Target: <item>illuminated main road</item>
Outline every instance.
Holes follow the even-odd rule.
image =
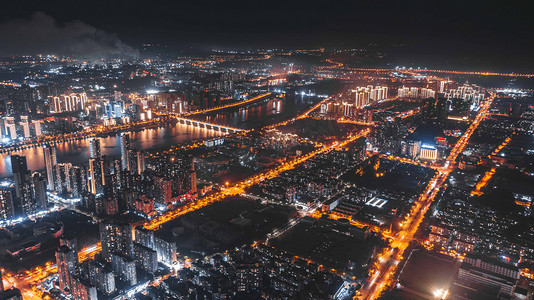
[[[503,73],[484,71],[464,71],[450,70],[428,69],[415,69],[393,68],[357,68],[347,67],[342,63],[334,61],[331,59],[326,59],[326,62],[333,64],[329,66],[320,67],[320,69],[334,69],[336,68],[354,71],[375,72],[384,72],[397,71],[404,72],[402,71],[411,72],[423,72],[438,73],[449,74],[468,75],[491,76],[516,77],[523,77],[530,78],[534,77],[534,74],[530,74],[524,73],[525,74],[511,73]]]
[[[265,93],[245,100],[232,103],[219,106],[207,109],[199,110],[192,112],[184,114],[181,116],[186,117],[201,114],[215,111],[233,107],[249,104],[266,98],[272,95],[272,93],[268,92],[270,93]]]
[[[341,143],[336,142],[328,146],[322,146],[314,151],[283,164],[273,169],[269,170],[248,178],[220,192],[201,198],[196,201],[169,212],[145,224],[148,229],[154,229],[166,222],[174,219],[184,214],[206,206],[232,195],[243,193],[245,188],[258,183],[265,179],[269,179],[274,177],[285,171],[293,168],[311,158],[321,153],[340,148],[355,140],[368,134],[371,130],[367,129],[362,131],[358,134],[349,137]],[[41,292],[32,287],[48,278],[57,272],[57,266],[50,261],[43,266],[39,266],[27,271],[15,274],[4,273],[4,280],[7,287],[16,287],[20,289],[25,299],[41,299]],[[79,251],[79,260],[81,262],[94,257],[94,255],[101,251],[101,246],[99,242],[98,244],[83,249]],[[178,146],[169,150],[153,154],[156,155],[167,153],[178,150],[186,150],[198,147],[204,142],[197,142],[191,144]],[[316,109],[319,105],[315,105],[295,118],[305,118],[312,111]]]
[[[280,127],[292,122],[309,117],[309,114],[320,107],[321,105],[322,104],[328,100],[329,100],[329,98],[325,98],[300,114],[294,118],[284,121],[275,124],[269,125],[261,129],[270,129]]]
[[[42,299],[41,292],[31,286],[36,286],[36,285],[55,273],[57,273],[57,265],[51,262],[47,262],[44,266],[39,266],[27,271],[16,274],[7,273],[3,274],[4,284],[5,288],[15,287],[21,290],[22,295],[25,300],[32,299],[38,300]],[[81,249],[78,256],[80,262],[82,262],[94,258],[95,254],[101,251],[101,246],[100,242],[95,245]]]
[[[480,181],[476,184],[475,189],[471,191],[471,195],[474,196],[479,196],[483,194],[482,190],[489,182],[493,176],[496,172],[496,167],[494,166],[484,174]],[[508,137],[487,157],[491,159],[491,156],[494,156],[498,154],[502,149],[508,145],[508,143],[513,139],[510,137]]]
[[[274,168],[249,177],[241,181],[230,187],[228,187],[223,190],[202,198],[173,210],[167,212],[144,224],[146,229],[153,230],[167,222],[175,219],[183,215],[214,203],[224,200],[227,197],[237,195],[243,193],[246,188],[257,184],[264,180],[273,178],[286,171],[294,168],[300,164],[319,154],[344,147],[349,143],[354,141],[369,134],[370,129],[366,129],[355,135],[350,136],[342,142],[335,142],[328,146],[323,146],[311,152],[284,163]]]
[[[465,148],[470,138],[481,122],[488,114],[491,104],[495,97],[493,94],[482,105],[477,115],[468,129],[461,137],[451,151],[443,166],[431,180],[423,192],[415,202],[405,220],[401,224],[401,229],[393,238],[391,244],[391,249],[379,255],[379,260],[375,263],[375,267],[371,272],[372,274],[366,286],[362,289],[360,299],[376,299],[380,294],[393,280],[393,275],[399,262],[403,259],[403,255],[405,250],[413,239],[428,209],[432,203],[435,197],[444,185],[448,176],[455,168],[455,162],[458,156]]]
[[[403,229],[393,238],[392,247],[398,248],[381,257],[385,263],[379,265],[378,269],[369,284],[364,288],[367,298],[374,299],[387,284],[396,266],[395,262],[401,259],[403,253],[416,231],[432,201],[443,185],[448,175],[454,168],[455,161],[457,157],[465,147],[471,135],[487,114],[493,96],[483,103],[477,116],[470,127],[464,134],[452,150],[444,166],[430,182],[412,208],[412,212],[404,222]],[[341,142],[335,142],[329,145],[321,145],[311,152],[284,163],[274,168],[249,177],[225,189],[187,204],[174,210],[169,211],[158,217],[144,224],[147,229],[154,230],[166,222],[173,220],[183,215],[222,200],[230,196],[241,194],[247,188],[257,184],[264,180],[275,177],[322,153],[341,148],[356,140],[369,134],[370,129],[365,129],[356,134],[350,136]],[[42,267],[37,267],[22,276],[14,276],[7,273],[5,277],[6,282],[21,289],[26,299],[40,299],[40,295],[32,289],[31,285],[41,281],[58,271],[56,267],[51,262]],[[80,251],[80,261],[93,257],[100,249],[100,244]],[[294,119],[299,119],[307,117],[309,113],[318,108],[322,102],[320,102]]]

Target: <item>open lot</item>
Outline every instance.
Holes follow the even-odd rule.
[[[381,244],[381,240],[373,236],[365,240],[363,240],[338,232],[327,227],[318,225],[318,223],[312,224],[301,222],[285,234],[274,240],[271,240],[271,245],[299,256],[310,259],[318,263],[322,264],[329,269],[333,268],[337,270],[343,270],[355,266],[357,270],[368,262],[376,249],[377,253]]]
[[[272,205],[264,205],[255,201],[239,197],[233,197],[225,201],[212,204],[164,225],[156,234],[168,240],[176,242],[179,252],[185,254],[205,254],[234,248],[241,245],[262,239],[275,228],[283,227],[295,213],[295,209],[289,207]]]

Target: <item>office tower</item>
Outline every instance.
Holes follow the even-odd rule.
[[[139,244],[148,248],[154,249],[155,247],[155,242],[154,231],[149,230],[141,226],[137,226],[135,229],[135,241],[138,245]]]
[[[137,174],[138,172],[138,165],[137,167],[138,161],[138,153],[136,149],[128,149],[128,154],[127,156],[129,160],[128,167],[128,172],[131,174]]]
[[[425,160],[436,160],[438,157],[438,149],[435,147],[431,145],[425,145],[423,144],[420,149],[420,151],[419,158]]]
[[[355,107],[360,108],[369,104],[372,102],[376,102],[382,100],[387,99],[388,95],[388,88],[384,86],[374,86],[370,85],[366,87],[358,87],[351,92],[355,95]]]
[[[156,271],[158,266],[157,257],[157,251],[137,243],[134,243],[134,258],[136,265],[150,274],[154,274]]]
[[[76,262],[74,257],[74,253],[68,246],[62,245],[57,248],[56,254],[56,261],[59,279],[59,285],[61,290],[65,291],[70,290],[71,282],[71,277],[76,271]]]
[[[13,155],[11,156],[12,170],[15,183],[15,190],[16,198],[14,203],[15,213],[17,215],[31,215],[37,212],[37,207],[33,201],[31,193],[30,173],[27,168],[26,156]]]
[[[405,98],[409,97],[410,89],[408,87],[404,87],[403,85],[403,87],[398,89],[398,97],[401,98]]]
[[[419,88],[415,87],[411,87],[410,90],[410,94],[411,98],[419,98]]]
[[[123,133],[120,136],[121,150],[122,170],[130,170],[129,164],[128,151],[130,148],[130,139],[129,134]]]
[[[0,220],[10,220],[14,218],[15,217],[14,202],[14,192],[13,187],[0,187]]]
[[[445,91],[447,82],[445,81],[440,81],[440,86],[439,91],[440,93],[444,93]]]
[[[94,138],[90,140],[90,158],[100,158],[101,156],[101,152],[100,139],[96,138]]]
[[[90,193],[94,194],[98,194],[103,193],[103,184],[104,180],[103,175],[103,165],[101,159],[97,158],[90,158],[89,161],[89,180]]]
[[[148,230],[141,226],[135,227],[135,242],[145,247],[155,250],[157,254],[157,261],[169,266],[173,264],[176,259],[177,251],[177,247],[175,242],[168,242],[161,238],[155,236],[154,231]]]
[[[87,94],[84,92],[80,94],[80,106],[79,106],[81,110],[84,110],[87,102]]]
[[[80,198],[84,192],[88,191],[87,180],[87,171],[85,167],[73,166],[70,170],[71,172],[70,177],[71,181],[70,186],[71,184],[71,193],[72,197],[76,198]]]
[[[17,138],[16,126],[14,117],[6,117],[4,120],[4,124],[6,131],[7,137],[8,135],[11,140],[16,140]]]
[[[135,149],[129,149],[128,152],[129,166],[128,164],[129,169],[128,169],[130,174],[135,174],[139,175],[143,173],[145,169],[145,154],[143,151],[139,151]]]
[[[137,174],[140,175],[144,172],[146,168],[145,165],[145,155],[144,151],[139,151],[137,154]]]
[[[113,174],[114,179],[113,179],[116,184],[116,188],[120,190],[121,189],[123,188],[123,181],[122,164],[120,160],[119,159],[115,159],[112,164],[112,168]]]
[[[115,275],[111,268],[106,265],[106,263],[99,261],[90,261],[89,264],[89,279],[91,284],[96,285],[97,289],[103,293],[108,295],[115,292],[116,288],[115,279]]]
[[[131,286],[137,284],[137,279],[135,262],[130,256],[117,252],[111,253],[111,258],[112,268],[118,279],[127,284]]]
[[[98,300],[98,297],[96,287],[89,282],[88,283],[85,279],[78,276],[72,276],[71,281],[71,295],[74,299],[79,300]]]
[[[22,199],[23,188],[24,183],[25,185],[26,179],[26,175],[28,171],[26,157],[18,155],[12,155],[11,158],[12,171],[14,179],[15,184],[16,196]]]
[[[410,140],[408,141],[407,142],[407,155],[413,158],[415,158],[419,156],[422,144],[421,141],[416,141]]]
[[[356,108],[360,108],[369,104],[369,93],[367,92],[357,91],[356,95],[355,104]]]
[[[77,267],[79,263],[78,249],[77,240],[75,236],[65,235],[60,235],[59,240],[60,246],[67,246],[73,253],[75,264]]]
[[[133,246],[132,229],[131,225],[127,224],[117,224],[109,222],[101,222],[99,225],[101,239],[102,249],[103,256],[108,262],[111,261],[111,253],[116,252],[126,255],[133,258]]]
[[[35,135],[37,137],[42,135],[41,122],[42,121],[37,120],[33,120],[32,123],[34,129]]]
[[[56,164],[56,183],[55,181],[56,187],[56,193],[59,194],[66,194],[71,193],[72,189],[71,184],[71,177],[70,179],[71,174],[72,164],[70,163],[60,163]]]
[[[29,138],[31,137],[30,130],[30,124],[27,116],[21,116],[21,122],[19,123],[22,128],[23,132],[24,139],[25,138]]]
[[[46,181],[43,175],[39,172],[34,172],[31,179],[31,183],[32,189],[31,187],[33,201],[36,203],[39,208],[44,209],[42,210],[47,209],[48,205],[47,195],[46,190]]]
[[[45,163],[46,174],[47,180],[47,189],[51,191],[55,191],[55,182],[54,173],[57,162],[56,148],[52,146],[46,145],[43,148]]]

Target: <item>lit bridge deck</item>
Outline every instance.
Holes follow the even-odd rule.
[[[183,118],[175,116],[176,119],[182,124],[190,125],[209,129],[218,131],[231,133],[244,131],[243,129],[235,128],[221,125],[215,124],[199,121]]]

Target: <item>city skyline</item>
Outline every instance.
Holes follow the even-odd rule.
[[[305,299],[363,300],[462,299],[527,300],[534,295],[534,102],[533,20],[525,2],[509,3],[492,2],[362,1],[327,3],[257,2],[104,2],[99,0],[75,4],[61,0],[49,3],[31,0],[8,3],[0,16],[0,300]]]
[[[318,3],[273,2],[266,5],[237,2],[173,3],[157,1],[148,6],[137,2],[124,7],[120,2],[84,3],[74,6],[61,1],[50,3],[31,1],[31,5],[11,1],[0,15],[2,39],[9,42],[0,47],[0,55],[30,54],[65,54],[92,58],[119,56],[132,58],[154,55],[154,51],[145,51],[144,45],[160,45],[156,53],[193,53],[194,49],[205,51],[214,49],[228,50],[321,48],[334,49],[365,48],[371,45],[388,56],[382,62],[412,66],[441,67],[448,65],[476,70],[531,71],[534,63],[531,49],[534,45],[530,35],[534,25],[524,1],[514,1],[510,3],[471,1],[467,3],[460,1],[437,2],[415,1],[402,2],[394,1],[355,1],[325,5]]]

